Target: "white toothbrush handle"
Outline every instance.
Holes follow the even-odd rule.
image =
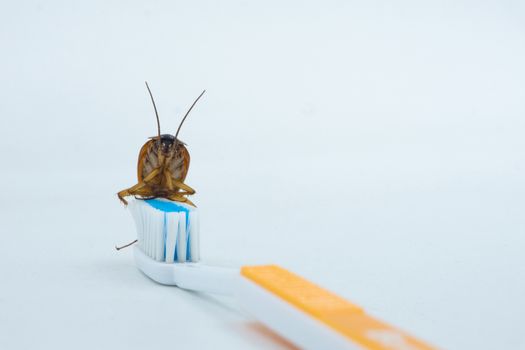
[[[240,270],[235,268],[228,268],[204,265],[200,263],[167,263],[155,261],[143,253],[139,247],[134,247],[134,254],[137,267],[153,280],[159,283],[167,285],[175,285],[180,288],[200,292],[224,295],[233,295],[236,287],[240,278]]]
[[[239,269],[210,266],[204,265],[197,263],[187,263],[185,264],[173,264],[174,282],[180,288],[200,292],[224,295],[233,295],[237,284],[241,277]]]

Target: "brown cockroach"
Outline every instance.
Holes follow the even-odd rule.
[[[189,168],[190,160],[190,156],[185,144],[177,138],[182,126],[188,115],[195,105],[205,92],[205,90],[198,96],[182,119],[174,136],[170,134],[161,134],[159,117],[153,96],[146,81],[146,86],[150,96],[154,109],[156,117],[158,135],[150,138],[142,147],[139,153],[137,171],[138,183],[130,188],[118,192],[117,197],[127,206],[127,201],[123,198],[129,196],[134,196],[139,199],[145,199],[162,198],[185,203],[195,206],[186,196],[195,194],[195,190],[184,183]]]

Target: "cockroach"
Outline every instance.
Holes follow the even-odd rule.
[[[164,198],[170,200],[189,204],[195,206],[186,196],[195,194],[195,190],[186,184],[184,182],[189,169],[190,161],[190,156],[185,143],[179,140],[178,136],[182,126],[190,112],[205,92],[205,90],[199,95],[187,111],[179,125],[175,135],[167,134],[161,134],[160,121],[156,105],[150,88],[147,82],[145,82],[155,112],[157,124],[157,136],[151,137],[142,147],[139,152],[137,170],[138,183],[130,188],[120,191],[117,195],[121,202],[127,205],[126,196],[134,196],[138,199],[143,199]]]

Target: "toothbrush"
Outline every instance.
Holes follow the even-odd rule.
[[[186,290],[232,296],[242,308],[266,326],[301,348],[308,349],[330,349],[419,350],[435,348],[367,314],[363,309],[287,270],[276,265],[246,266],[237,269],[206,265],[199,261],[199,235],[198,212],[195,207],[162,199],[134,200],[129,203],[129,208],[137,226],[138,246],[133,247],[136,266],[148,277],[161,284],[175,286]]]

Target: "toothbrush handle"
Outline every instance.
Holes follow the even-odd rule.
[[[235,291],[237,283],[240,278],[240,269],[204,265],[197,263],[195,264],[189,263],[183,264],[173,264],[173,269],[175,284],[180,288],[200,292],[224,295],[233,295]]]
[[[240,305],[253,316],[273,330],[303,349],[355,350],[359,349],[380,350],[431,350],[435,348],[386,323],[376,319],[367,313],[360,307],[326,290],[287,270],[275,265],[265,266],[246,266],[241,269],[242,278],[237,296]]]
[[[232,295],[240,277],[240,269],[210,266],[199,263],[168,263],[156,261],[144,254],[139,247],[134,247],[134,256],[137,267],[145,274],[153,280],[161,284],[168,285],[175,285],[180,288],[200,292],[224,295]]]
[[[155,261],[146,255],[136,246],[134,250],[136,264],[147,276],[159,283],[167,285],[175,285],[181,288],[194,291],[235,296],[243,309],[267,326],[302,348],[309,349],[353,350],[358,349],[383,350],[430,350],[434,348],[400,330],[374,318],[358,306],[276,265],[262,266],[246,266],[240,269],[209,266],[198,263],[167,263]]]

